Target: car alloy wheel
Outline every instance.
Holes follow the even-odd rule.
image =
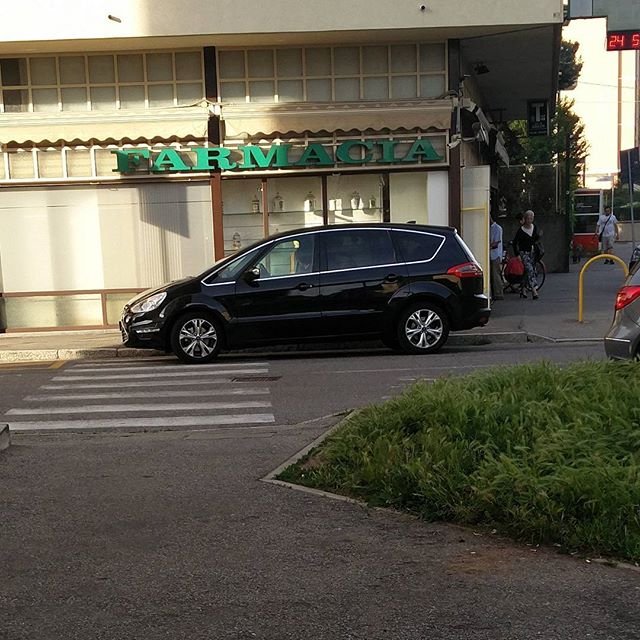
[[[220,349],[220,331],[215,320],[204,313],[198,312],[183,315],[173,327],[171,343],[174,354],[183,362],[193,364],[210,362],[216,357]]]
[[[401,348],[406,352],[416,354],[432,353],[440,349],[447,339],[449,332],[449,325],[447,317],[439,307],[429,302],[423,302],[411,306],[402,313],[398,325],[398,338]]]

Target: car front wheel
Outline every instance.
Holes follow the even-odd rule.
[[[399,344],[403,351],[413,354],[423,354],[437,352],[447,340],[449,332],[449,322],[445,313],[436,304],[427,301],[413,304],[401,313],[398,323],[397,336]]]
[[[173,353],[184,363],[193,364],[201,364],[209,362],[216,358],[219,352],[221,344],[221,331],[217,322],[208,314],[204,312],[191,312],[180,317],[173,327],[171,337],[171,345]]]

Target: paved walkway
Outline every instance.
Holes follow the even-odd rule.
[[[595,263],[585,274],[585,294],[584,323],[578,323],[578,274],[585,262],[572,265],[569,273],[549,274],[540,295],[540,300],[522,299],[515,293],[505,293],[505,300],[495,302],[491,319],[487,327],[451,334],[450,343],[485,344],[489,342],[521,342],[542,340],[561,341],[602,340],[612,321],[615,296],[624,279],[620,266]],[[151,351],[123,348],[118,330],[99,330],[72,332],[37,332],[0,334],[0,361],[76,359],[87,358],[139,357],[151,355]],[[631,243],[617,243],[616,253],[627,262],[631,252]]]

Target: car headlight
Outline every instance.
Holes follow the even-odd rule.
[[[167,294],[167,292],[157,293],[138,302],[131,307],[130,311],[134,313],[145,313],[157,309],[164,300]]]

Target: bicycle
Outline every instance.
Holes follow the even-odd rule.
[[[510,262],[515,256],[508,250],[513,248],[511,242],[507,244],[507,249],[503,253],[501,274],[503,279],[505,292],[519,293],[521,296],[525,296],[525,291],[531,291],[531,287],[525,283],[524,270],[519,273],[510,273],[508,269]],[[544,284],[546,277],[546,267],[543,260],[539,259],[534,262],[536,285],[537,290],[540,290]]]

